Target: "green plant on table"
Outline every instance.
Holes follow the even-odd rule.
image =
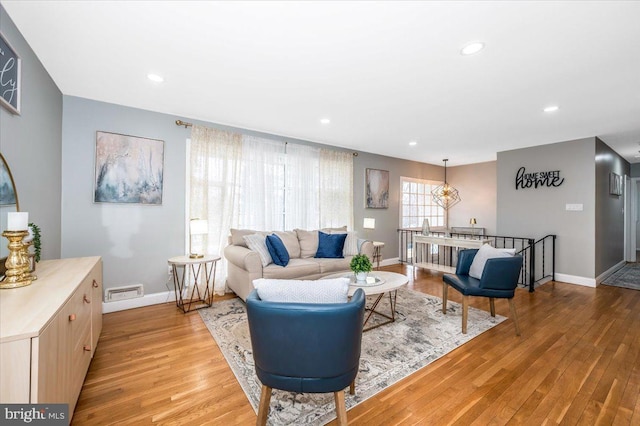
[[[370,272],[372,269],[372,264],[368,256],[364,254],[356,254],[351,260],[350,265],[350,269],[355,273],[366,272]]]
[[[35,262],[39,262],[41,258],[41,231],[39,226],[33,223],[29,223],[29,227],[33,234],[33,241],[32,239],[35,254],[34,257]]]

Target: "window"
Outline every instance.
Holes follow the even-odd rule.
[[[259,230],[263,231],[303,229],[317,229],[326,227],[353,226],[353,157],[351,153],[310,146],[194,125],[188,150],[187,207],[185,218],[208,219],[209,231],[205,238],[206,253],[222,253],[228,243],[227,238],[231,228]],[[224,284],[226,280],[226,261],[216,269],[215,294],[224,294]]]
[[[445,226],[445,214],[444,209],[433,202],[431,194],[432,190],[443,182],[401,177],[401,186],[402,200],[400,216],[400,228],[420,228],[425,218],[429,219],[429,223],[431,227]]]

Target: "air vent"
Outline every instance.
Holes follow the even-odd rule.
[[[105,301],[107,302],[123,300],[141,297],[144,296],[143,284],[138,284],[136,285],[117,287],[106,289],[105,294]]]

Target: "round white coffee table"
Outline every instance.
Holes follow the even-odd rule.
[[[369,273],[369,278],[374,278],[376,282],[370,283],[359,283],[355,281],[353,273],[339,273],[330,275],[323,278],[349,277],[352,281],[349,288],[348,296],[352,296],[358,288],[361,288],[367,296],[374,295],[378,295],[374,302],[367,308],[368,314],[365,319],[363,327],[367,324],[369,320],[374,313],[387,319],[387,321],[382,322],[367,328],[363,328],[363,331],[367,331],[395,321],[395,313],[397,294],[397,290],[408,283],[408,276],[392,272],[380,271],[373,271]],[[390,315],[375,310],[386,293],[388,292],[391,312]]]

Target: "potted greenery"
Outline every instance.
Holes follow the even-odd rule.
[[[31,237],[31,243],[34,248],[33,261],[31,271],[35,270],[35,263],[39,262],[41,258],[41,231],[39,226],[33,223],[29,223],[28,227],[29,233],[29,237]]]
[[[367,255],[363,254],[356,254],[351,260],[350,265],[350,269],[354,272],[356,277],[356,281],[363,282],[361,281],[366,281],[367,274],[372,270],[372,264],[370,260]]]

